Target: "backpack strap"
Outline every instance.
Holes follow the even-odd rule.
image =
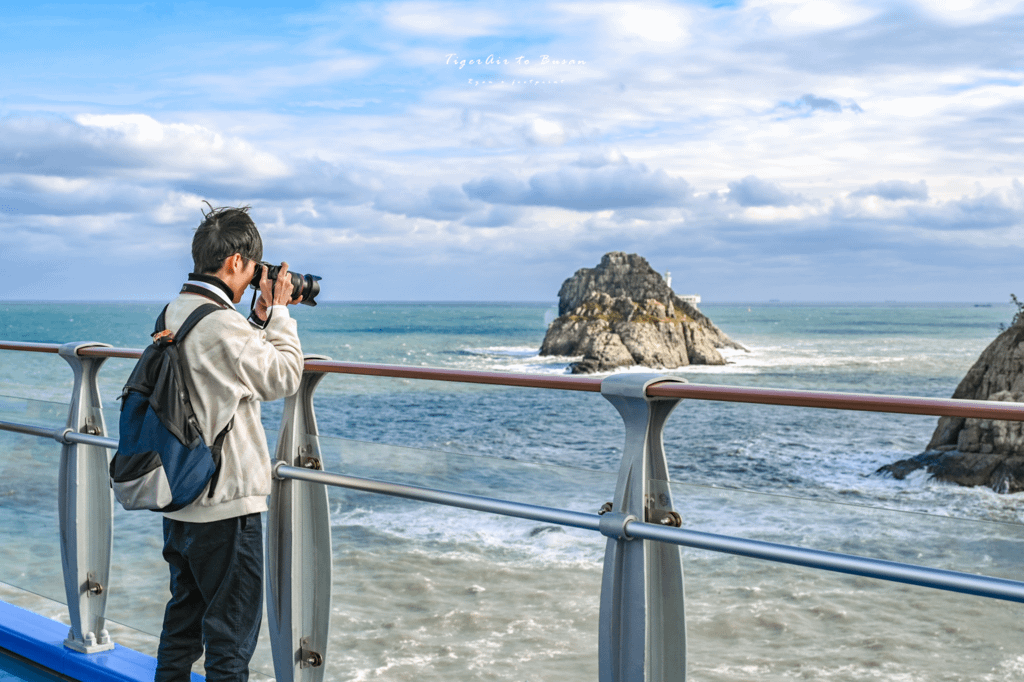
[[[175,342],[180,344],[194,327],[204,318],[211,313],[224,309],[223,307],[215,304],[204,304],[195,309],[186,319],[175,333],[174,338]]]
[[[233,427],[234,415],[224,428],[216,438],[211,448],[211,453],[216,463],[216,468],[211,478],[207,497],[212,498],[217,484],[222,467],[222,460],[221,455],[225,438],[227,434]]]
[[[182,341],[195,325],[207,315],[221,309],[228,309],[222,304],[211,304],[205,304],[195,309],[183,323],[176,333],[171,333],[167,328],[165,319],[169,304],[165,306],[156,321],[153,334],[150,334],[156,344],[171,336],[173,340]]]
[[[164,306],[164,308],[158,317],[155,326],[154,331],[151,337],[156,337],[162,332],[166,330],[165,316],[169,304]]]
[[[182,324],[174,336],[174,344],[181,344],[192,329],[203,319],[208,315],[219,310],[226,309],[224,306],[212,303],[208,303],[200,306],[194,310]],[[208,497],[212,497],[219,478],[222,466],[221,453],[226,436],[233,426],[234,415],[225,427],[219,434],[211,446],[211,453],[216,464],[215,470],[209,484]],[[187,368],[184,352],[179,351],[178,357],[183,370]]]

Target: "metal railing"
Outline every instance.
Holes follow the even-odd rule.
[[[600,601],[599,666],[601,682],[685,681],[686,663],[682,560],[678,547],[683,546],[972,595],[1024,603],[1024,582],[684,529],[673,506],[662,434],[667,418],[682,398],[845,410],[952,416],[1024,421],[1024,404],[690,384],[676,377],[631,373],[604,378],[489,373],[402,366],[334,362],[325,357],[307,356],[299,391],[286,399],[278,441],[268,522],[267,567],[268,616],[276,677],[282,682],[322,680],[327,653],[331,579],[331,540],[326,485],[599,531],[607,537]],[[625,423],[625,442],[614,500],[597,514],[553,508],[323,471],[312,397],[318,384],[328,373],[598,392],[616,407]],[[106,437],[96,379],[100,365],[108,358],[139,358],[142,351],[93,343],[45,344],[0,341],[0,350],[59,353],[74,369],[75,383],[66,426],[57,429],[0,421],[0,429],[54,439],[62,444],[59,493],[62,562],[72,627],[66,646],[89,653],[113,647],[103,625],[112,536],[112,497],[107,479],[107,449],[117,448],[117,441]]]

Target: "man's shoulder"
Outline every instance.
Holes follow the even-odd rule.
[[[166,326],[171,329],[177,329],[182,325],[191,313],[206,304],[217,305],[219,309],[205,316],[194,331],[198,333],[200,329],[208,330],[215,327],[225,331],[231,330],[248,333],[253,329],[244,317],[232,307],[226,307],[199,295],[183,293],[168,304],[165,316]]]

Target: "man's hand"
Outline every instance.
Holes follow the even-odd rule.
[[[268,316],[268,310],[271,305],[286,305],[300,303],[303,297],[291,298],[294,288],[288,270],[288,263],[283,261],[276,280],[267,279],[267,267],[262,267],[260,286],[261,294],[256,305],[256,314],[260,319],[265,321]]]

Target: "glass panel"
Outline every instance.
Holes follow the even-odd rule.
[[[690,549],[684,549],[691,675],[699,680],[884,679],[917,680],[1013,679],[1024,662],[1018,647],[1024,632],[1018,604]],[[966,520],[740,491],[672,484],[674,503],[685,528],[1023,581],[1024,527],[1017,524]]]
[[[51,600],[65,602],[59,542],[57,507],[58,471],[61,446],[54,440],[4,431],[0,431],[0,532],[0,581]],[[65,425],[68,409],[66,405],[5,397],[0,399],[0,420],[57,429]]]
[[[904,680],[916,682],[1019,679],[1022,665],[1020,607],[1016,604],[867,579],[685,550],[689,668],[693,680],[724,682],[739,680]]]
[[[30,352],[3,352],[0,364],[0,395],[14,396],[22,398],[57,402],[66,404],[70,399],[73,388],[73,374],[69,364],[58,354]],[[120,404],[115,402],[137,361],[123,358],[109,358],[104,361],[98,376],[98,383],[102,404],[106,406],[115,406]],[[26,377],[30,377],[30,383],[26,383]],[[145,344],[133,346],[141,348]]]
[[[501,680],[597,680],[597,624],[604,539],[593,532],[330,487],[334,581],[328,679],[440,680],[478,678]],[[353,475],[595,513],[614,491],[615,475],[506,460],[321,437],[325,469]]]
[[[68,624],[60,553],[57,510],[57,483],[61,445],[50,439],[0,431],[0,532],[5,541],[0,544],[0,581],[10,587],[0,586],[0,599]],[[108,629],[115,642],[155,657],[168,593],[168,568],[162,557],[162,515],[145,512],[127,512],[115,503],[113,547],[109,590],[107,596]],[[0,396],[0,420],[57,428],[65,423],[68,409],[67,405]],[[274,676],[265,619],[259,647],[252,665],[256,678]],[[109,438],[117,438],[119,412],[116,406],[103,409]],[[192,669],[203,673],[201,659]],[[272,443],[276,438],[276,432],[267,432]]]

